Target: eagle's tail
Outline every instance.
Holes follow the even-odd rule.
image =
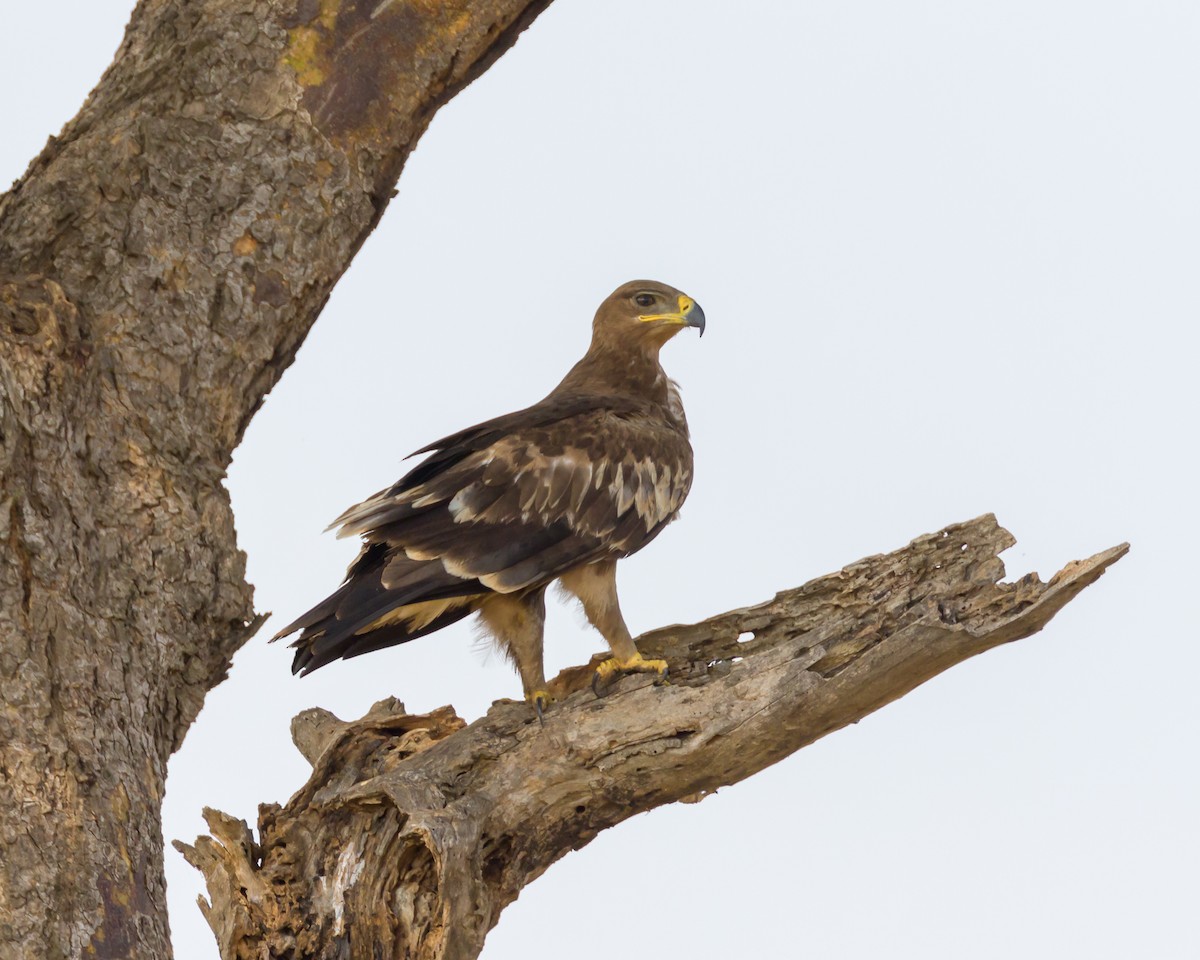
[[[490,591],[476,580],[465,580],[447,573],[440,561],[417,561],[392,554],[385,544],[368,544],[347,572],[346,581],[338,590],[276,634],[272,642],[300,630],[300,636],[289,645],[296,650],[291,671],[305,675],[337,659],[345,659],[412,640],[452,624],[473,612]]]

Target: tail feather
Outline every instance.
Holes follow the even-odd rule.
[[[440,561],[413,561],[404,556],[391,553],[386,544],[368,544],[347,572],[347,580],[340,588],[278,633],[274,640],[301,631],[291,645],[296,650],[292,672],[306,674],[334,660],[402,643],[447,625],[471,613],[478,598],[489,591],[477,581],[449,575]]]
[[[339,607],[353,593],[362,589],[370,576],[371,571],[386,561],[387,552],[386,545],[381,543],[365,544],[356,559],[348,567],[343,584],[337,590],[275,634],[269,642],[274,642],[300,630],[312,627],[324,620],[335,615]]]
[[[377,626],[353,634],[340,630],[334,635],[319,635],[307,640],[303,635],[291,645],[296,648],[291,672],[304,676],[335,660],[347,659],[419,638],[458,621],[474,612],[483,596],[477,595],[440,601],[427,601],[400,607],[382,616]]]
[[[430,634],[462,619],[476,611],[482,596],[477,595],[450,602],[444,612],[430,619],[422,625],[418,627],[403,623],[392,624],[355,637],[355,642],[348,646],[342,654],[343,659],[355,657]]]

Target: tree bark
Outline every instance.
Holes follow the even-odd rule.
[[[80,111],[0,201],[0,542],[0,681],[6,695],[0,721],[0,954],[7,958],[169,956],[159,818],[167,761],[256,621],[222,477],[249,419],[292,358],[336,282],[386,206],[406,157],[438,107],[503,53],[550,0],[141,0],[114,62]]]
[[[670,685],[658,686],[647,676],[625,678],[605,701],[590,691],[591,667],[567,669],[550,686],[557,700],[540,727],[526,704],[502,700],[468,727],[449,708],[411,717],[397,700],[382,701],[358,723],[343,723],[323,710],[307,710],[292,723],[296,744],[315,767],[309,781],[286,806],[263,805],[257,843],[246,823],[206,810],[212,836],[177,848],[206,875],[210,902],[200,902],[225,959],[394,957],[406,960],[467,960],[477,956],[503,908],[556,860],[631,816],[674,801],[696,802],[896,699],[957,662],[1040,630],[1056,612],[1127,551],[1125,544],[1068,566],[1044,585],[1034,573],[1007,585],[999,553],[1016,542],[989,515],[918,539],[897,553],[871,557],[756,606],[733,611],[697,624],[656,630],[637,640],[642,652],[670,662]]]

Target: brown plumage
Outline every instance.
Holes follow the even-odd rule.
[[[658,349],[684,326],[704,327],[704,313],[684,294],[659,282],[635,281],[618,288],[597,310],[590,349],[545,399],[525,409],[473,426],[420,449],[429,456],[393,485],[343,513],[331,526],[339,527],[339,537],[361,535],[364,545],[339,589],[279,633],[274,640],[300,630],[292,671],[306,674],[334,660],[355,656],[428,634],[475,612],[518,667],[526,694],[540,712],[548,701],[541,662],[545,587],[556,579],[582,601],[586,614],[612,648],[613,658],[600,667],[599,678],[627,670],[666,671],[662,661],[642,661],[621,616],[615,590],[615,562],[649,544],[677,515],[692,481],[692,452],[678,391],[659,365]]]

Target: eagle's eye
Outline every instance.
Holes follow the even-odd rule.
[[[649,307],[653,305],[655,299],[653,295],[645,293],[642,293],[635,296],[635,303],[642,307]]]

